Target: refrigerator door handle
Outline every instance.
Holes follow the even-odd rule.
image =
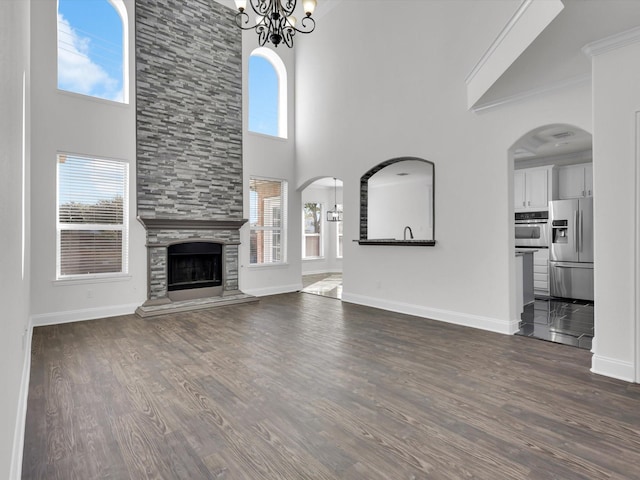
[[[583,239],[584,235],[583,228],[583,212],[584,211],[580,210],[579,217],[580,228],[580,232],[579,236],[580,246],[579,251],[582,252],[583,250]]]
[[[582,269],[593,269],[593,264],[589,263],[576,263],[578,262],[572,263],[550,262],[552,268],[559,268]]]
[[[579,221],[578,210],[574,211],[574,229],[575,233],[574,236],[575,250],[577,254],[579,251]]]

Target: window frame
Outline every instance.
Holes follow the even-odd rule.
[[[59,44],[60,44],[58,19],[59,11],[59,1],[56,2],[56,89],[58,93],[70,95],[77,95],[94,101],[103,102],[114,105],[130,105],[130,93],[129,62],[130,58],[129,49],[129,18],[126,5],[123,0],[104,0],[115,10],[122,24],[122,100],[115,100],[103,97],[61,88],[59,82]]]
[[[271,178],[251,175],[249,178],[249,236],[249,266],[252,268],[261,268],[285,265],[287,262],[287,238],[288,218],[287,214],[288,204],[288,182],[284,179]],[[253,209],[254,196],[252,195],[251,184],[253,180],[280,183],[280,205],[279,214],[280,226],[253,226],[251,222],[251,213]],[[258,262],[253,262],[251,256],[251,238],[255,232],[265,232],[270,233],[272,238],[271,247],[272,251],[270,255],[273,258],[274,248],[278,250],[280,254],[280,261]],[[265,197],[262,201],[268,201],[276,197]],[[278,238],[278,242],[273,241],[274,238]],[[265,242],[263,238],[263,252]],[[254,209],[258,210],[257,205]],[[272,218],[276,218],[275,214]]]
[[[116,279],[129,276],[129,220],[130,198],[129,192],[130,182],[130,162],[125,160],[82,154],[78,154],[58,151],[56,155],[56,219],[56,274],[55,281],[60,282],[77,282]],[[60,193],[61,189],[60,178],[60,160],[62,156],[115,164],[121,164],[123,168],[123,183],[122,187],[123,195],[122,199],[123,203],[122,224],[80,223],[60,223]],[[61,251],[63,231],[122,231],[121,258],[121,270],[117,272],[96,273],[61,275],[62,259]]]
[[[325,211],[325,206],[322,202],[314,201],[307,202],[304,202],[302,206],[302,260],[316,260],[325,258],[325,243],[324,239],[325,221],[324,217]],[[305,210],[307,204],[314,204],[318,205],[320,209],[319,224],[319,232],[310,234],[306,233],[305,222]],[[307,237],[319,237],[319,255],[315,256],[307,255],[306,248],[306,241]]]
[[[277,53],[271,49],[266,47],[258,47],[252,51],[247,60],[247,90],[248,94],[247,109],[247,132],[256,135],[263,136],[267,138],[286,140],[288,139],[288,87],[287,72],[284,63]],[[249,119],[251,112],[251,100],[250,96],[251,74],[250,61],[252,56],[260,56],[271,64],[275,72],[278,79],[278,109],[277,113],[278,119],[278,132],[276,136],[265,133],[252,130],[249,127]]]

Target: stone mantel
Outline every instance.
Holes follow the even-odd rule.
[[[249,220],[246,219],[237,219],[207,220],[180,218],[147,218],[138,216],[137,219],[147,230],[237,230]]]

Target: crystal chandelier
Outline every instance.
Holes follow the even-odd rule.
[[[292,15],[298,0],[234,0],[239,12],[235,15],[237,26],[244,30],[254,29],[258,35],[259,45],[263,46],[270,41],[275,48],[283,41],[290,49],[293,45],[293,38],[296,32],[304,34],[311,33],[315,28],[315,21],[311,16],[316,8],[317,0],[302,0],[305,16],[302,20],[299,27],[296,26],[296,18]],[[248,2],[257,16],[255,25],[249,25],[250,21],[249,15],[245,11]]]
[[[337,180],[334,176],[334,209],[327,211],[327,222],[341,222],[343,214],[342,210],[339,210],[337,206]]]

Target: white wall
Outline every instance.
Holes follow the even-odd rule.
[[[302,190],[302,195],[300,213],[303,205],[308,202],[315,202],[323,204],[323,216],[321,228],[324,248],[324,254],[322,258],[302,259],[302,274],[308,274],[338,272],[342,272],[342,258],[337,258],[337,222],[326,222],[326,212],[334,207],[336,197],[338,205],[342,203],[342,188],[338,187],[334,196],[334,187],[313,186],[313,184]],[[301,241],[304,241],[302,236],[301,232]]]
[[[301,290],[301,255],[300,232],[301,227],[300,202],[300,192],[296,190],[295,177],[295,135],[294,96],[295,75],[293,50],[282,45],[274,50],[281,58],[286,68],[288,77],[288,134],[286,139],[257,134],[247,130],[248,99],[247,93],[248,69],[248,62],[251,52],[258,47],[257,36],[254,31],[243,32],[243,110],[243,164],[244,186],[244,218],[249,218],[249,178],[254,176],[288,181],[288,199],[287,262],[280,265],[249,265],[249,225],[245,224],[241,230],[241,244],[239,248],[239,287],[243,292],[259,296]]]
[[[414,239],[428,240],[432,239],[431,203],[432,189],[423,178],[381,185],[371,182],[374,177],[369,178],[368,195],[367,235],[369,239],[375,239],[388,238],[400,240],[405,238],[404,230],[406,226],[410,227]],[[407,230],[406,240],[411,238]]]
[[[343,271],[345,300],[513,334],[519,319],[515,309],[515,271],[512,193],[513,163],[506,154],[513,143],[530,130],[551,123],[568,123],[591,132],[591,98],[588,84],[477,114],[467,111],[464,79],[483,52],[477,38],[486,38],[486,30],[495,24],[496,36],[502,26],[495,23],[487,6],[500,7],[490,2],[406,2],[406,8],[386,9],[382,2],[371,0],[364,9],[361,2],[343,2],[324,17],[333,24],[329,32],[319,28],[297,46],[297,116],[298,182],[324,175],[328,171],[344,180],[345,244]],[[359,177],[381,161],[403,156],[414,156],[435,162],[435,247],[362,246],[350,241],[359,235]],[[371,33],[370,25],[403,25],[390,36]]]
[[[130,104],[119,104],[57,90],[57,46],[56,15],[57,1],[32,2],[32,79],[33,95],[32,190],[38,194],[33,196],[32,235],[32,299],[31,306],[34,324],[42,324],[101,317],[133,312],[146,298],[146,257],[144,228],[136,221],[135,114],[135,95],[130,95]],[[124,160],[130,163],[130,195],[129,238],[130,246],[129,277],[115,281],[56,282],[56,155],[58,151],[77,154]],[[128,14],[130,91],[134,92],[134,0],[125,0]]]
[[[595,311],[595,344],[592,371],[631,381],[640,381],[640,358],[635,357],[639,339],[636,332],[640,327],[636,299],[639,288],[637,270],[640,264],[637,229],[640,225],[638,205],[638,174],[640,167],[638,126],[636,120],[640,107],[640,42],[593,57],[593,94],[594,134],[593,153],[594,189],[597,193],[594,200]]]
[[[0,304],[2,308],[0,319],[0,383],[2,390],[0,397],[0,477],[10,479],[20,478],[24,421],[26,410],[26,395],[28,387],[30,350],[29,305],[29,86],[30,79],[29,64],[29,2],[17,1],[2,1],[0,5],[0,97],[1,112],[0,119],[0,246]]]

